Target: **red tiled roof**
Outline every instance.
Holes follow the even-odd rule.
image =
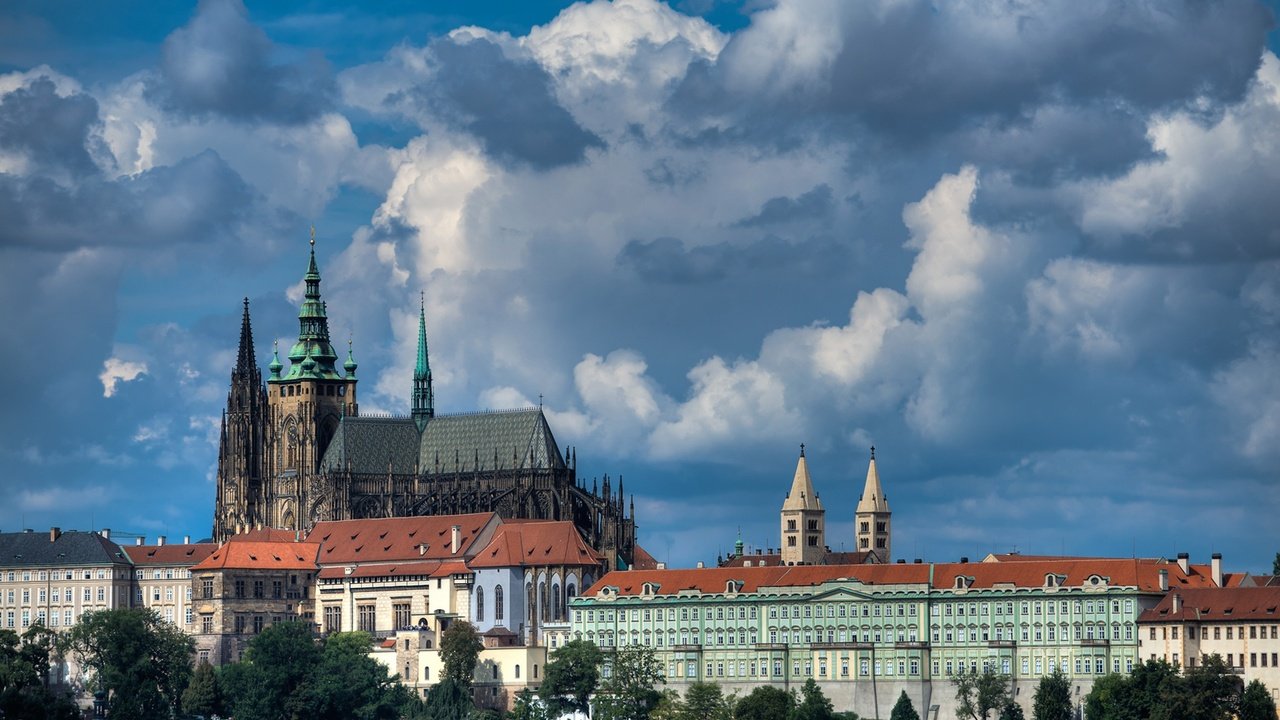
[[[781,555],[777,553],[770,554],[759,553],[728,557],[720,563],[718,567],[749,567],[765,566],[778,566],[782,565]],[[821,564],[826,565],[844,565],[871,564],[879,561],[872,552],[849,551],[827,551]]]
[[[282,569],[315,570],[318,545],[312,543],[251,541],[241,540],[234,542],[229,541],[218,548],[204,560],[192,567],[193,571],[229,569]]]
[[[468,556],[475,551],[474,542],[488,527],[500,521],[493,512],[461,515],[404,517],[319,522],[307,537],[307,541],[320,544],[319,562],[324,565],[374,562],[442,560],[446,558]],[[460,525],[460,548],[457,554],[450,552],[453,525]]]
[[[761,587],[813,586],[827,581],[848,578],[871,584],[928,584],[932,572],[932,586],[939,589],[955,587],[956,576],[964,576],[969,588],[978,589],[1010,584],[1015,587],[1044,587],[1047,574],[1060,576],[1059,585],[1081,587],[1094,575],[1105,578],[1109,585],[1135,587],[1144,592],[1159,592],[1159,569],[1167,570],[1170,587],[1204,587],[1212,585],[1210,578],[1194,572],[1184,575],[1177,564],[1165,561],[1130,559],[1057,559],[1053,560],[988,563],[899,564],[780,566],[639,571],[618,571],[607,574],[583,594],[594,595],[604,586],[617,586],[622,595],[639,595],[645,582],[659,584],[659,594],[672,594],[691,589],[707,593],[723,593],[729,579],[743,582],[742,592],[752,592]]]
[[[655,570],[659,567],[657,560],[641,546],[636,545],[633,553],[632,570]]]
[[[439,572],[444,563],[438,560],[413,562],[361,564],[354,566],[351,573],[347,573],[347,567],[336,565],[325,566],[321,568],[318,577],[322,579],[331,579],[347,577],[363,578],[374,577],[399,577],[420,576],[433,577],[448,574],[448,572]]]
[[[503,524],[499,526],[491,541],[470,560],[469,565],[474,568],[491,567],[516,567],[562,565],[593,566],[602,563],[602,557],[586,544],[572,522],[566,521],[544,521]]]
[[[196,544],[178,544],[121,546],[123,550],[135,566],[162,566],[166,565],[181,566],[190,566],[202,561],[218,549],[217,543],[198,543]]]
[[[1156,606],[1143,612],[1138,619],[1139,623],[1200,621],[1280,620],[1280,587],[1230,587],[1226,588],[1185,588],[1170,591]],[[1182,603],[1179,612],[1173,613],[1173,602],[1176,595]]]

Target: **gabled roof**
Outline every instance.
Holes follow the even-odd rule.
[[[413,474],[416,469],[421,437],[412,418],[378,418],[349,416],[342,419],[320,463],[322,472],[334,472],[348,470],[357,474],[385,474],[389,470],[396,475]]]
[[[1044,588],[1046,575],[1053,575],[1062,587],[1089,586],[1094,577],[1110,586],[1135,587],[1141,592],[1160,592],[1159,570],[1166,570],[1170,587],[1209,587],[1212,583],[1210,578],[1193,571],[1184,575],[1177,563],[1155,560],[1127,559],[1060,559],[1042,561],[983,563],[824,565],[741,567],[641,571],[616,571],[607,574],[582,595],[593,596],[604,586],[618,586],[620,595],[639,595],[644,582],[659,584],[664,595],[691,589],[706,593],[722,593],[728,579],[743,582],[742,592],[752,592],[761,587],[805,587],[842,579],[853,579],[866,584],[928,584],[932,577],[932,587],[938,589],[954,588],[956,577],[965,577],[965,587],[974,590],[1008,587]]]
[[[79,565],[101,565],[131,562],[119,546],[96,532],[68,531],[60,534],[53,541],[49,532],[0,533],[0,567],[64,566]]]
[[[463,515],[427,516],[331,521],[317,523],[307,537],[307,541],[319,545],[319,561],[321,565],[407,561],[424,561],[471,557],[479,548],[474,545],[477,539],[483,540],[500,521],[495,513],[476,513]],[[451,552],[452,530],[453,525],[460,525],[460,547],[457,553]]]
[[[437,415],[429,420],[422,434],[419,456],[420,471],[425,474],[518,469],[564,469],[566,465],[541,409],[531,409],[449,415]]]
[[[505,523],[499,526],[490,542],[469,561],[471,568],[497,567],[520,567],[556,565],[587,566],[599,565],[604,559],[585,543],[573,523],[568,521],[543,521],[535,522]]]
[[[1156,606],[1143,612],[1138,619],[1139,623],[1269,620],[1274,622],[1280,619],[1280,587],[1229,587],[1225,588],[1187,588],[1170,591]],[[1173,611],[1174,596],[1179,598],[1182,607],[1177,613]]]
[[[206,571],[232,569],[255,570],[315,570],[318,544],[305,542],[279,542],[244,540],[234,542],[228,541],[218,548],[204,560],[192,567],[192,571]]]
[[[202,561],[218,549],[218,545],[214,543],[198,543],[196,544],[179,544],[122,546],[124,551],[136,566],[178,566],[189,567]]]
[[[633,551],[633,558],[631,568],[633,570],[653,570],[658,569],[658,561],[646,550],[637,544]]]
[[[823,510],[822,505],[814,489],[807,466],[807,462],[802,448],[793,478],[792,484],[782,506],[782,511],[795,510]]]

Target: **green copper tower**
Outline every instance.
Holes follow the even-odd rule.
[[[338,380],[344,378],[335,367],[337,355],[330,341],[325,303],[321,299],[319,286],[321,280],[315,256],[315,235],[312,227],[310,241],[311,247],[309,263],[304,279],[305,284],[304,299],[299,314],[300,330],[298,340],[289,352],[290,368],[283,381],[310,379]]]
[[[434,399],[431,372],[429,365],[425,324],[425,300],[421,297],[418,336],[417,358],[414,373],[414,383],[412,401],[412,417],[420,432],[424,430],[429,419],[434,417]]]

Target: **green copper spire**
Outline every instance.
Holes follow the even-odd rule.
[[[424,430],[429,419],[434,417],[434,400],[431,373],[428,356],[425,323],[425,297],[420,294],[420,313],[418,335],[417,359],[414,374],[414,381],[412,401],[412,416],[419,430]]]
[[[283,367],[278,354],[278,341],[273,341],[273,358],[268,367],[271,373],[270,380],[280,380],[280,372]]]
[[[744,545],[743,541],[741,537],[741,530],[739,526],[738,531],[737,539],[735,543],[735,557],[742,557],[744,549]]]
[[[308,267],[304,277],[305,286],[303,302],[299,314],[300,331],[298,340],[289,352],[290,366],[288,373],[278,381],[305,379],[342,379],[335,367],[337,355],[330,342],[325,303],[321,299],[319,286],[321,280],[315,256],[315,232],[312,226],[310,241],[311,248]]]
[[[346,377],[350,379],[354,379],[358,365],[354,359],[352,352],[352,342],[349,337],[348,344],[348,355],[343,366],[346,373]]]

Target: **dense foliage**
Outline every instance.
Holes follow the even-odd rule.
[[[764,685],[756,688],[739,700],[734,710],[735,720],[788,720],[795,705],[795,699],[793,695],[778,687],[770,685]]]
[[[904,690],[900,695],[891,712],[890,720],[920,720],[919,716],[912,702]]]
[[[455,620],[443,631],[440,642],[440,653],[444,678],[452,680],[465,688],[471,688],[479,654],[483,648],[483,644],[474,626],[463,620]]]
[[[135,608],[108,610],[86,613],[66,637],[67,646],[78,656],[85,667],[91,669],[91,688],[106,692],[107,712],[112,717],[145,720],[152,718],[169,718],[179,712],[182,697],[192,674],[193,640],[173,624],[164,621],[152,610]]]
[[[10,630],[0,630],[0,718],[29,718],[33,720],[68,720],[78,717],[78,710],[69,696],[49,689],[47,685],[51,665],[56,652],[52,632],[36,624],[30,628],[21,636]]]
[[[645,646],[631,645],[620,648],[612,656],[608,674],[601,685],[597,698],[594,717],[598,720],[647,720],[660,699],[661,693],[655,688],[666,681],[661,666],[653,649]]]
[[[1237,710],[1239,720],[1274,720],[1277,715],[1277,706],[1268,689],[1260,681],[1255,679],[1249,683],[1241,695]]]
[[[1217,655],[1205,656],[1200,666],[1181,672],[1163,660],[1150,660],[1136,667],[1129,676],[1112,674],[1099,679],[1085,700],[1086,720],[1136,720],[1150,718],[1154,720],[1226,720],[1235,714],[1241,699],[1241,681]]]
[[[1033,706],[1033,720],[1072,720],[1072,706],[1070,692],[1070,682],[1065,673],[1059,668],[1048,675],[1041,678],[1034,695]]]
[[[1002,673],[968,671],[962,670],[952,680],[956,690],[957,716],[971,720],[988,720],[992,711],[1001,711],[1012,701],[1010,676]]]
[[[584,712],[588,710],[590,698],[599,685],[600,667],[603,662],[603,654],[594,643],[582,640],[572,640],[553,652],[545,668],[544,679],[539,692],[540,697],[551,715],[555,718],[564,713],[575,711]]]

